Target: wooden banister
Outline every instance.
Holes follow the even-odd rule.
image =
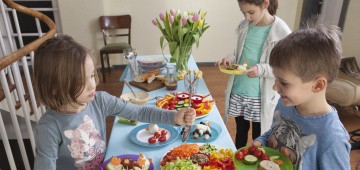
[[[0,59],[0,70],[2,70],[3,69],[22,58],[24,56],[37,49],[43,42],[52,37],[56,34],[56,26],[54,22],[48,17],[40,12],[37,11],[23,6],[13,2],[12,0],[3,0],[3,2],[7,4],[7,6],[25,14],[35,17],[44,22],[50,29],[46,34],[32,42],[12,53],[1,58]]]

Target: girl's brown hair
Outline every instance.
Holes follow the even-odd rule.
[[[272,15],[276,15],[277,10],[278,6],[278,0],[269,0],[268,12]],[[257,6],[261,6],[264,2],[266,0],[238,0],[238,2],[244,2],[254,4]]]
[[[278,42],[272,50],[270,56],[270,66],[286,70],[291,72],[301,78],[303,82],[308,82],[320,76],[326,77],[328,82],[331,83],[337,75],[342,55],[342,50],[340,36],[341,38],[341,30],[336,26],[326,26],[314,23],[316,22],[312,20],[308,22],[307,27],[297,30]]]
[[[34,64],[35,90],[42,104],[54,110],[58,111],[67,104],[72,104],[73,106],[82,105],[76,100],[83,90],[85,83],[85,60],[89,52],[85,47],[78,43],[71,37],[67,35],[59,35],[46,41],[35,51]],[[95,70],[96,79],[98,78]]]

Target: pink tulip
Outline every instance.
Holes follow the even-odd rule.
[[[157,22],[154,18],[152,21],[153,25],[157,26]]]
[[[181,20],[182,25],[185,25],[187,22],[187,18],[186,17],[182,17]]]
[[[166,17],[165,13],[161,12],[159,15],[160,19],[163,21],[164,21]]]
[[[192,17],[192,21],[195,22],[197,22],[199,19],[199,15],[195,13]]]
[[[174,21],[174,16],[172,14],[169,19],[170,23],[172,24]]]
[[[176,12],[172,7],[170,10],[170,14],[173,16],[174,16]]]

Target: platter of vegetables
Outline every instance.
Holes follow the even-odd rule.
[[[275,170],[292,170],[293,168],[291,161],[284,155],[278,151],[268,147],[258,146],[260,147],[250,146],[249,147],[245,147],[241,148],[235,152],[234,157],[234,162],[236,169],[241,169],[254,170],[261,169],[260,167],[264,168],[269,166],[273,168]]]
[[[161,170],[185,169],[189,169],[216,170],[235,170],[234,163],[232,159],[234,152],[230,149],[220,149],[213,145],[209,144],[186,143],[173,148],[168,152],[166,154],[162,159],[160,163]]]
[[[185,92],[180,92],[176,93],[170,93],[166,94],[163,98],[158,99],[156,103],[156,106],[163,109],[172,110],[179,110],[183,108],[188,107],[190,106],[189,99],[189,93]],[[193,95],[191,99],[192,99],[191,107],[195,109],[196,111],[196,118],[201,118],[208,115],[212,110],[213,104],[216,102],[213,100],[209,100],[209,96],[205,96],[197,94]]]

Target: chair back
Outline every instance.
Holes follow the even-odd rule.
[[[100,16],[99,19],[99,25],[102,31],[105,45],[108,44],[107,38],[109,37],[128,36],[128,44],[132,45],[131,44],[131,16],[129,15],[119,15],[117,16]],[[127,29],[127,33],[122,33],[120,34],[116,32],[112,32],[108,30],[114,30],[116,29]]]

